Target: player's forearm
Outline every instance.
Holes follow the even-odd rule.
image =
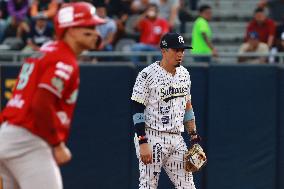
[[[238,58],[238,62],[242,63],[243,62],[247,61],[249,59],[247,57],[241,56],[239,57]]]
[[[260,57],[259,60],[260,63],[263,64],[267,63],[267,58],[265,57]]]
[[[192,105],[190,101],[188,101],[186,105],[186,108],[184,116],[184,124],[185,128],[189,134],[190,134],[195,131],[196,132],[195,116]]]
[[[199,135],[197,133],[196,125],[195,121],[195,117],[194,112],[192,106],[190,102],[187,103],[185,114],[184,117],[184,126],[190,137],[191,142],[199,142],[201,139]]]
[[[114,40],[115,33],[113,32],[111,32],[108,36],[105,42],[107,42],[104,44],[112,44]]]
[[[267,44],[269,48],[271,48],[273,44],[274,40],[274,36],[272,35],[271,34],[268,38]]]
[[[201,141],[201,138],[197,132],[195,121],[195,119],[188,121],[184,123],[185,129],[186,129],[188,134],[190,137],[190,142],[193,143],[197,143]]]
[[[170,13],[169,22],[170,26],[173,27],[174,27],[175,21],[178,14],[178,12],[179,6],[175,6],[173,7],[172,8]]]
[[[206,33],[203,32],[202,35],[204,39],[205,42],[212,51],[214,48],[213,44],[212,43],[208,37],[207,37]]]
[[[132,101],[132,107],[133,121],[135,132],[138,138],[139,142],[139,144],[148,143],[145,130],[145,122],[144,111],[145,107],[144,105],[133,100]]]
[[[196,128],[195,119],[191,120],[190,120],[184,123],[185,128],[189,135],[191,135],[195,133],[196,133]]]

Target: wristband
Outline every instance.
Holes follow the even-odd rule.
[[[191,137],[190,142],[192,144],[195,144],[201,142],[202,138],[196,133],[195,135],[189,135],[192,136],[196,136],[196,137],[192,139]]]
[[[147,143],[148,142],[148,138],[145,136],[138,136],[137,139],[138,137],[139,145],[140,145],[144,143]]]
[[[135,132],[137,135],[138,136],[144,136],[146,135],[145,130],[145,120],[144,111],[145,107],[144,105],[132,100],[133,112],[133,117],[132,115],[133,121]]]
[[[190,136],[198,135],[196,130],[191,131],[189,132]]]
[[[58,147],[62,142],[61,140],[60,142],[53,144],[52,143],[52,147]]]
[[[195,117],[194,112],[192,107],[190,110],[185,111],[184,118],[183,122],[186,123],[184,122],[190,121],[195,119]]]

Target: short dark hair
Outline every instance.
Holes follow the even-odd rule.
[[[262,13],[265,12],[264,8],[259,7],[254,10],[254,14],[258,13]]]
[[[158,5],[154,3],[151,3],[147,6],[146,10],[147,10],[152,7],[154,7],[158,13],[159,11]]]
[[[210,6],[206,4],[202,5],[199,7],[199,13],[201,13],[207,10],[207,9],[211,9],[211,6]]]
[[[94,1],[93,4],[96,8],[101,7],[99,8],[103,7],[101,8],[106,8],[107,6],[104,1],[100,0],[98,1]]]

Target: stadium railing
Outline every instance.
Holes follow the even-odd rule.
[[[149,64],[153,62],[153,58],[161,55],[159,51],[155,52],[148,52],[150,51],[145,52],[117,51],[93,51],[91,52],[84,52],[80,57],[80,62],[85,63],[92,62],[93,59],[97,59],[97,63],[104,62],[121,62],[119,63],[127,62],[127,63],[131,62],[131,57],[138,56],[142,58],[142,62]],[[217,57],[213,57],[212,62],[215,63],[229,63],[231,64],[238,63],[238,56],[247,57],[266,57],[269,63],[284,64],[284,53],[268,54],[250,53],[241,54],[232,52],[220,52]],[[19,63],[23,62],[23,59],[29,56],[38,54],[36,52],[32,52],[10,51],[0,51],[0,64],[6,63],[10,63],[12,64]],[[203,56],[201,55],[193,55],[189,52],[185,52],[185,61],[184,59],[185,64],[189,64],[193,62],[193,57]]]

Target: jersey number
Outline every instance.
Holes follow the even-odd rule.
[[[25,88],[28,82],[30,76],[34,68],[34,64],[30,64],[27,63],[23,64],[23,66],[21,72],[19,76],[19,80],[18,84],[16,88],[17,90],[21,90]]]

